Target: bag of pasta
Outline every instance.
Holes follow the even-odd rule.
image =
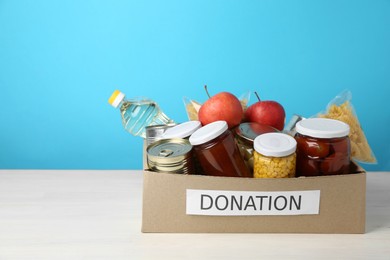
[[[350,132],[349,136],[351,144],[351,157],[356,161],[364,163],[378,163],[375,156],[369,145],[363,130],[362,129],[359,121],[351,101],[352,99],[352,94],[349,90],[345,90],[337,96],[328,104],[325,112],[317,115],[320,117],[334,119],[342,121],[346,123],[350,126]]]

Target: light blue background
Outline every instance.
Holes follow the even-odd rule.
[[[67,169],[142,169],[142,140],[125,132],[121,124],[119,112],[106,102],[113,90],[120,89],[130,97],[147,96],[157,101],[168,116],[179,122],[187,120],[182,100],[184,96],[203,102],[207,99],[202,85],[207,84],[212,95],[224,90],[239,95],[247,91],[257,91],[263,99],[278,100],[285,108],[288,120],[293,113],[309,116],[323,110],[331,99],[345,88],[353,92],[353,103],[369,141],[379,161],[379,165],[362,165],[368,170],[390,170],[389,157],[389,138],[390,116],[388,88],[390,84],[390,2],[386,0],[346,1],[275,1],[90,1],[22,1],[0,0],[0,168]]]

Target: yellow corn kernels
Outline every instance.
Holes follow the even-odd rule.
[[[296,160],[296,153],[291,153],[293,154],[283,157],[273,157],[265,156],[255,151],[254,152],[254,178],[287,178],[295,176]]]

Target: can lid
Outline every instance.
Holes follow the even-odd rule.
[[[116,108],[118,107],[118,106],[124,98],[126,96],[123,93],[118,90],[115,90],[110,97],[108,101],[109,104]]]
[[[192,150],[192,146],[188,140],[184,139],[176,138],[170,139],[164,139],[157,141],[153,143],[147,147],[147,154],[149,159],[155,163],[167,165],[165,164],[172,164],[177,163],[183,161],[183,158],[187,157],[189,152]]]
[[[334,138],[348,136],[350,129],[349,125],[341,121],[333,119],[323,118],[310,118],[299,121],[296,125],[296,131],[300,134],[317,138]]]
[[[282,157],[287,156],[295,152],[297,144],[296,140],[288,134],[280,133],[265,133],[255,138],[254,143],[254,149],[259,153],[265,156]]]
[[[253,143],[254,139],[258,136],[262,134],[273,132],[278,132],[278,130],[270,126],[253,122],[245,122],[247,123],[242,123],[234,129],[234,131],[237,137],[241,140],[251,143]]]
[[[215,121],[204,126],[195,131],[190,137],[189,140],[192,145],[199,145],[207,142],[210,141],[219,136],[227,130],[228,130],[228,126],[226,121]]]
[[[200,121],[189,121],[185,122],[175,126],[168,129],[163,133],[162,138],[184,138],[188,137],[198,129],[202,126],[201,125]]]

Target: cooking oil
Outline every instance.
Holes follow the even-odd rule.
[[[164,114],[157,104],[157,103],[152,100],[145,98],[126,99],[124,94],[116,89],[109,100],[109,103],[116,108],[120,107],[120,111],[123,125],[126,131],[136,136],[146,137],[145,127],[153,125],[161,125],[174,124],[174,121]]]

